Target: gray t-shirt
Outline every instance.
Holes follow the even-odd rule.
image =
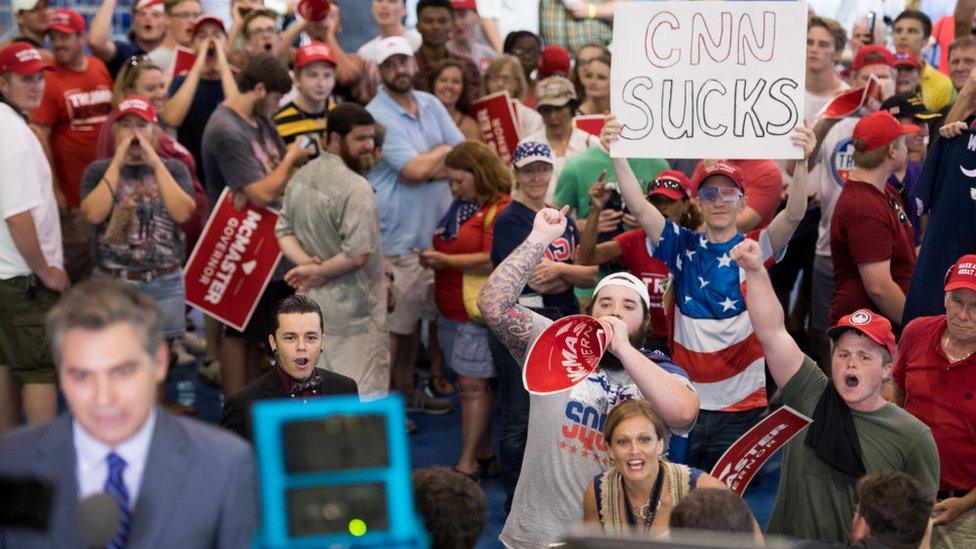
[[[95,226],[94,263],[110,269],[153,270],[182,266],[185,255],[185,238],[179,226],[168,213],[162,198],[159,184],[151,167],[143,165],[123,165],[120,170],[118,181],[113,183],[115,193],[113,209],[105,221]],[[99,159],[90,164],[83,174],[81,182],[81,199],[87,197],[97,186],[111,163],[111,159]],[[194,191],[190,173],[183,163],[174,159],[162,159],[166,168],[183,190],[192,198]]]
[[[620,401],[643,398],[642,394],[626,371],[613,372],[599,370],[567,391],[546,395],[531,395],[527,438],[523,462],[511,509],[500,537],[505,546],[520,548],[541,548],[560,540],[570,528],[582,522],[582,499],[585,486],[608,466],[608,459],[602,431],[608,413]],[[648,354],[661,368],[681,378],[693,392],[687,373],[666,359],[665,354]],[[535,341],[553,321],[534,313],[531,341]],[[524,368],[524,359],[519,361],[519,366]]]
[[[287,185],[276,231],[278,236],[295,235],[306,252],[325,260],[342,253],[351,258],[370,253],[368,261],[364,266],[309,291],[309,295],[322,306],[326,335],[357,334],[365,322],[371,319],[383,325],[386,317],[386,293],[379,233],[379,221],[372,189],[365,178],[349,169],[340,157],[323,151],[320,156],[297,171]]]

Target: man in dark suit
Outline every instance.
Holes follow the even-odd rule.
[[[251,449],[244,441],[219,429],[185,418],[177,417],[156,406],[156,389],[166,376],[169,355],[162,336],[160,316],[151,298],[114,279],[96,278],[74,287],[49,313],[47,325],[61,386],[70,411],[45,424],[18,429],[0,439],[0,474],[38,477],[51,483],[55,489],[48,531],[38,532],[0,527],[0,547],[83,547],[79,527],[99,521],[98,517],[78,516],[78,501],[105,491],[120,507],[119,525],[109,547],[237,548],[250,546],[258,516],[256,474]]]
[[[312,397],[348,394],[359,394],[356,382],[348,377],[316,367],[323,350],[323,316],[317,303],[306,295],[294,295],[281,300],[275,308],[272,321],[273,332],[268,335],[270,346],[276,357],[276,366],[225,401],[220,425],[252,441],[251,407],[255,401],[266,399],[295,398],[306,399]]]

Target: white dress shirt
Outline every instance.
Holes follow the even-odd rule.
[[[91,435],[76,421],[72,422],[73,439],[76,455],[76,473],[78,484],[79,500],[104,491],[108,475],[107,456],[113,451],[121,457],[126,463],[123,473],[123,479],[129,496],[130,510],[134,509],[137,501],[156,418],[155,406],[143,426],[129,439],[114,447],[108,446]]]

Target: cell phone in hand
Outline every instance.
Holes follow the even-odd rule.
[[[309,151],[309,159],[315,159],[320,153],[317,140],[308,135],[303,135],[299,137],[298,144],[299,148]]]

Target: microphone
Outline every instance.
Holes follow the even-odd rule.
[[[22,528],[40,531],[46,531],[48,527],[53,500],[53,487],[49,482],[33,477],[22,477],[0,476],[0,525],[10,528]]]
[[[114,539],[119,528],[121,513],[119,506],[113,497],[107,493],[100,492],[86,498],[79,502],[77,516],[79,531],[85,547],[96,548],[94,547],[104,548]]]

